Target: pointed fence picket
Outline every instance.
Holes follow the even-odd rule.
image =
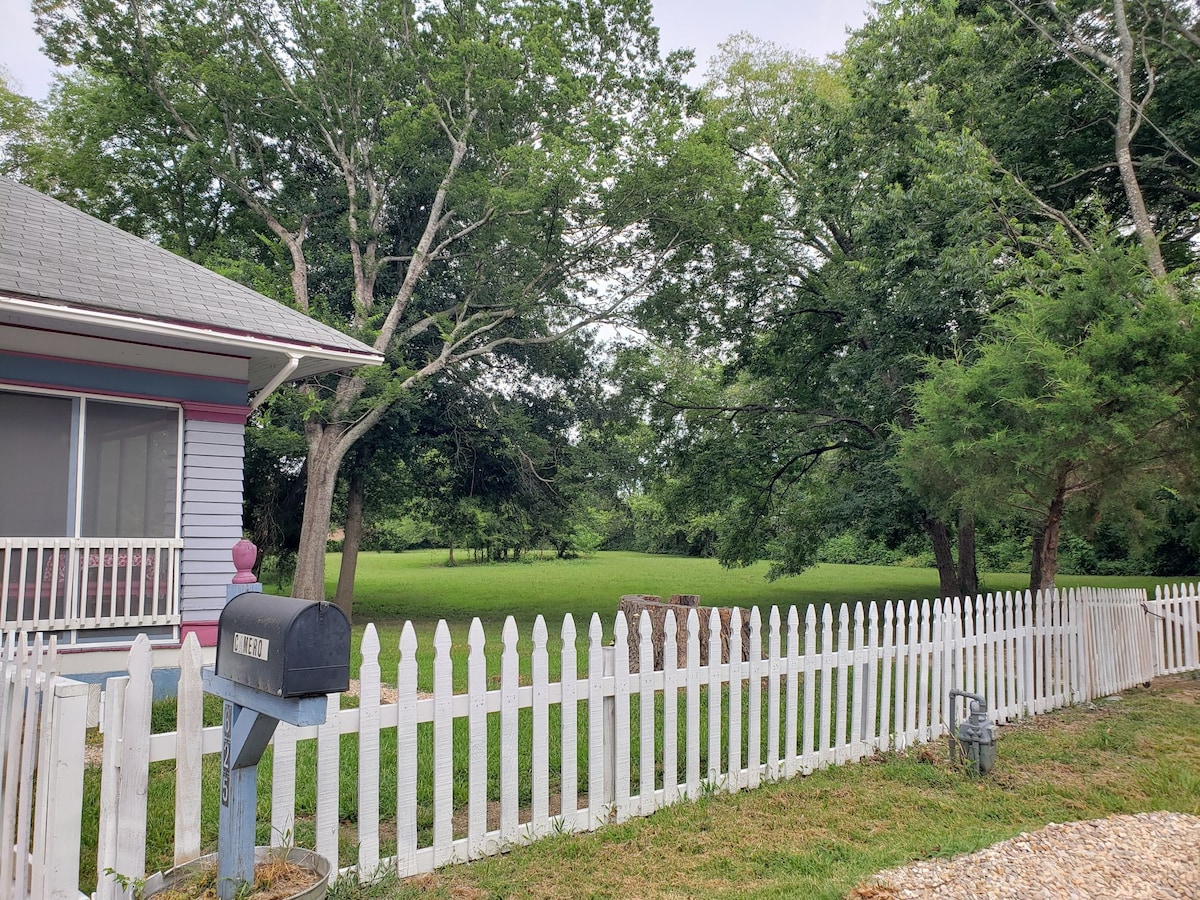
[[[733,791],[875,753],[939,739],[968,711],[965,701],[949,702],[951,687],[984,694],[992,718],[999,723],[1122,690],[1161,674],[1200,670],[1200,597],[1194,584],[1161,587],[1152,601],[1139,592],[1089,589],[849,606],[710,614],[704,666],[696,609],[666,615],[661,669],[655,670],[650,617],[611,622],[615,646],[605,644],[600,617],[589,619],[586,656],[578,658],[576,622],[568,614],[553,648],[542,616],[533,622],[524,681],[517,623],[509,617],[502,629],[498,684],[488,681],[483,625],[474,620],[467,638],[465,693],[456,693],[450,628],[440,622],[432,638],[432,672],[419,672],[417,634],[410,622],[400,632],[395,702],[383,703],[378,633],[368,625],[362,639],[357,708],[329,697],[326,725],[305,727],[280,726],[271,745],[271,843],[291,841],[297,823],[296,783],[315,786],[315,806],[306,825],[338,874],[369,881],[388,869],[403,877],[491,853],[559,831],[587,830],[712,791]],[[0,847],[17,848],[0,853],[0,896],[77,898],[77,848],[81,821],[85,687],[53,676],[54,647],[10,639],[0,654]],[[174,860],[180,863],[201,853],[201,758],[220,750],[220,727],[201,727],[198,651],[193,640],[183,646],[176,732],[150,735],[151,648],[140,638],[129,655],[129,674],[107,682],[95,898],[123,897],[122,884],[145,875],[147,771],[151,763],[176,760]],[[395,818],[385,822],[380,785],[395,781]],[[353,756],[356,783],[342,785],[342,755]],[[338,847],[348,837],[359,847],[355,860],[338,860]],[[629,629],[636,628],[634,673],[626,649]],[[356,798],[353,818],[341,807],[341,797]]]

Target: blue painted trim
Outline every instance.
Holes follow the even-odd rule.
[[[157,701],[174,698],[177,696],[180,671],[178,667],[168,667],[151,669],[152,687],[152,700]],[[109,678],[124,676],[128,674],[124,669],[110,672],[73,674],[67,676],[73,680],[89,684],[97,684],[104,685]]]
[[[183,374],[151,373],[135,369],[124,369],[113,366],[99,366],[77,361],[48,359],[0,352],[0,380],[16,381],[71,390],[94,391],[175,401],[190,401],[245,406],[248,392],[246,384],[213,379],[194,378]]]

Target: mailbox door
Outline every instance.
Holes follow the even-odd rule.
[[[283,696],[292,697],[347,691],[349,685],[350,631],[349,623],[341,609],[330,603],[314,603],[300,613],[289,634],[286,648],[287,658]]]

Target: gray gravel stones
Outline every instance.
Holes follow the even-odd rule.
[[[1157,812],[1046,826],[1038,831],[1022,834],[984,849],[950,859],[926,860],[877,874],[872,891],[861,891],[860,896],[906,900],[920,898],[976,900],[1058,900],[1062,898],[1151,898],[1155,900],[1197,900],[1200,896],[1200,817],[1175,813]]]

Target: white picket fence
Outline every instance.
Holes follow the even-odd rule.
[[[0,898],[19,900],[74,900],[79,896],[78,885],[82,817],[87,686],[55,675],[57,652],[56,641],[9,634],[0,650],[0,875]]]
[[[751,613],[744,647],[741,610],[734,610],[724,658],[717,612],[710,618],[708,665],[702,666],[695,609],[680,623],[667,616],[666,646],[673,647],[677,627],[689,636],[683,665],[668,651],[663,668],[654,672],[649,619],[636,623],[639,672],[630,672],[626,621],[618,614],[607,646],[595,614],[584,637],[565,616],[554,649],[543,617],[534,620],[531,652],[519,653],[517,624],[510,618],[503,627],[498,675],[488,675],[483,626],[474,620],[467,637],[466,693],[455,693],[450,630],[443,621],[435,630],[431,679],[419,677],[416,631],[407,623],[400,636],[396,702],[382,703],[378,636],[370,625],[362,640],[358,707],[345,709],[340,695],[330,695],[325,726],[277,729],[271,753],[271,834],[276,844],[303,830],[336,870],[366,881],[391,868],[403,877],[486,855],[556,832],[589,830],[714,791],[731,791],[939,738],[965,711],[947,701],[951,687],[983,694],[997,723],[1147,683],[1154,675],[1199,669],[1200,596],[1194,585],[1161,590],[1153,602],[1141,591],[1073,590],[1046,595],[1008,594],[960,600],[806,608]],[[146,869],[147,773],[154,762],[175,760],[174,859],[185,862],[201,852],[201,804],[206,788],[201,757],[220,752],[220,726],[202,728],[199,647],[188,642],[181,671],[177,732],[150,735],[151,645],[140,638],[130,654],[129,676],[110,680],[106,690],[97,898],[123,897],[118,875],[135,879]],[[297,789],[316,794],[297,815]],[[356,815],[349,817],[343,796],[356,795]],[[355,785],[342,785],[343,769],[358,772]],[[343,846],[356,847],[355,858],[340,858]]]
[[[1155,600],[1147,604],[1146,611],[1152,618],[1152,641],[1156,648],[1156,674],[1176,674],[1200,669],[1200,611],[1197,604],[1197,584],[1187,585],[1156,586]]]

